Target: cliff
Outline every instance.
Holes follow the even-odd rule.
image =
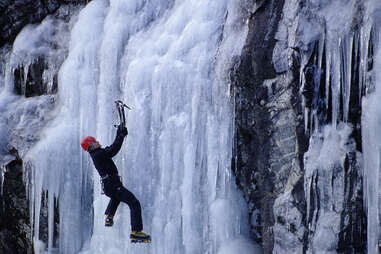
[[[362,33],[369,30],[361,1],[356,1],[352,10],[346,6],[336,11],[349,12],[341,31],[333,27],[327,9],[334,8],[334,1],[320,4],[309,1],[287,1],[254,1],[249,22],[249,33],[239,66],[235,71],[232,79],[235,85],[236,134],[234,170],[237,177],[237,183],[243,190],[250,205],[251,223],[254,237],[262,242],[264,253],[366,253],[367,217],[364,205],[361,122],[361,99],[371,85],[373,49],[372,32],[363,37]],[[360,65],[360,60],[369,63],[365,69]],[[329,59],[337,53],[339,57],[334,60]],[[335,64],[342,69],[335,73]]]
[[[247,22],[248,33],[243,50],[230,73],[231,89],[234,102],[234,120],[235,132],[233,148],[232,171],[248,205],[252,239],[261,244],[264,253],[367,253],[367,213],[365,207],[365,192],[363,156],[362,99],[374,91],[373,63],[376,44],[377,30],[369,19],[370,15],[363,1],[349,1],[345,4],[330,1],[288,0],[247,0],[239,2],[248,14]],[[30,207],[27,199],[28,187],[28,170],[23,173],[23,155],[40,139],[40,130],[54,118],[53,114],[58,87],[57,74],[67,53],[67,44],[61,42],[72,26],[71,19],[87,1],[52,1],[3,1],[0,5],[0,32],[1,61],[0,72],[0,88],[6,89],[6,82],[11,82],[12,92],[23,99],[10,98],[4,108],[14,107],[12,113],[1,116],[9,135],[2,136],[0,152],[1,157],[2,185],[0,227],[0,253],[32,253],[32,230],[30,224]],[[39,31],[46,35],[46,42],[41,42],[41,50],[48,48],[57,55],[43,55],[34,59],[24,56],[20,45],[19,55],[11,54],[12,46],[17,47],[16,37],[23,28],[42,21],[56,23],[56,30]],[[39,201],[45,204],[41,210],[40,239],[47,242],[48,212],[45,193]],[[6,62],[16,62],[12,72],[5,69]],[[58,229],[54,229],[54,247],[58,246]],[[22,104],[29,104],[30,112],[24,112]],[[331,10],[342,10],[341,17]],[[55,223],[58,228],[58,216],[56,212]],[[6,77],[6,73],[13,73],[11,77]],[[59,204],[55,201],[55,211]]]

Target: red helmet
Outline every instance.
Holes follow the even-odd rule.
[[[83,138],[81,142],[81,144],[82,148],[86,151],[88,151],[88,149],[93,142],[94,140],[95,142],[95,138],[91,136],[86,136],[88,137]]]

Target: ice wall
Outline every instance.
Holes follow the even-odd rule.
[[[93,0],[73,20],[67,57],[59,71],[58,82],[58,106],[54,114],[54,119],[42,132],[41,139],[26,156],[26,169],[32,182],[31,192],[35,233],[35,253],[131,253],[139,248],[139,253],[232,253],[239,249],[241,253],[251,253],[259,251],[248,239],[249,231],[246,204],[236,188],[230,169],[233,129],[233,115],[227,75],[234,55],[240,54],[246,33],[240,11],[240,1],[142,1],[136,0],[118,1]],[[82,151],[79,144],[82,137],[93,134],[104,145],[109,145],[115,134],[112,102],[120,98],[134,109],[128,113],[129,134],[120,152],[115,159],[125,186],[133,192],[141,202],[145,231],[152,235],[153,242],[149,245],[133,245],[129,243],[130,224],[128,207],[121,204],[115,217],[115,225],[111,228],[104,228],[104,212],[109,198],[100,194],[99,178],[93,167],[88,154]],[[49,237],[47,247],[39,239],[39,215],[41,207],[41,193],[43,189],[49,191]],[[53,211],[54,195],[59,197],[60,228],[58,244],[54,242],[53,231],[54,218]]]

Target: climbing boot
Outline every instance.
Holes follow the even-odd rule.
[[[105,221],[105,225],[106,227],[110,227],[113,226],[113,216],[107,215],[106,216]]]
[[[150,235],[148,235],[141,231],[132,231],[130,235],[130,239],[132,243],[149,243],[151,242],[151,238]]]

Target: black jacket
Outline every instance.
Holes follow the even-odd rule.
[[[116,137],[112,145],[109,146],[104,148],[98,148],[93,150],[89,152],[93,161],[94,165],[101,177],[103,177],[107,175],[118,175],[117,167],[116,166],[112,159],[119,151],[123,143],[125,135],[118,130]]]

